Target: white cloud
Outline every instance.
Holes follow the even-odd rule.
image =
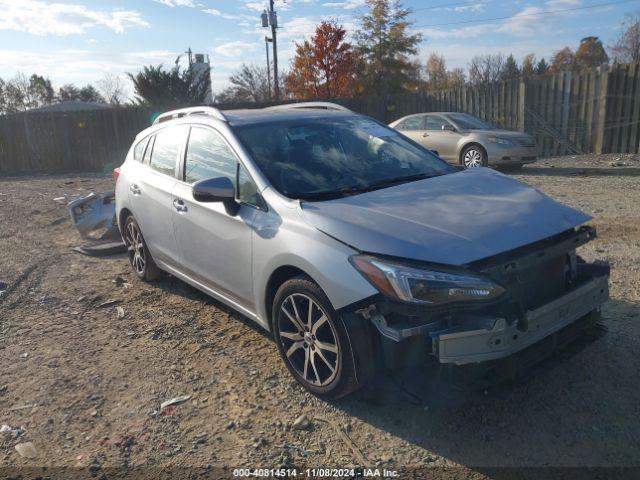
[[[457,6],[453,8],[453,11],[458,13],[469,12],[484,12],[486,4],[482,3],[476,3],[476,4]]]
[[[198,6],[193,0],[153,0],[155,1],[162,4],[170,7],[183,6],[190,7],[194,8]]]
[[[62,36],[85,33],[88,29],[98,26],[104,26],[118,33],[123,33],[126,29],[134,27],[149,27],[149,23],[142,18],[139,12],[128,10],[118,9],[110,11],[91,9],[83,5],[62,3],[46,3],[40,0],[0,0],[0,30],[11,30],[25,32],[36,35],[55,35]]]
[[[256,48],[256,44],[248,42],[240,41],[234,41],[230,42],[224,43],[212,49],[214,52],[225,57],[238,57],[244,55],[247,51],[251,51]]]
[[[322,6],[331,8],[352,9],[363,7],[366,3],[366,0],[347,0],[342,2],[331,2],[323,3]]]
[[[221,16],[222,14],[222,12],[221,11],[214,8],[210,8],[206,9],[203,9],[202,11],[209,14],[216,16]]]
[[[520,36],[528,36],[536,34],[546,30],[549,22],[543,21],[539,21],[539,13],[545,10],[541,8],[537,7],[527,7],[507,20],[499,26],[499,31]]]
[[[248,1],[250,2],[245,2],[245,8],[256,11],[261,12],[267,7],[267,2],[265,1]]]
[[[548,0],[545,4],[553,9],[559,9],[577,7],[583,4],[582,0]]]
[[[36,73],[49,77],[57,85],[71,82],[80,84],[94,82],[106,73],[112,73],[118,75],[128,72],[134,73],[140,70],[143,65],[157,65],[162,63],[168,67],[172,66],[175,59],[175,52],[164,50],[143,51],[122,53],[108,53],[87,49],[64,49],[43,53],[19,50],[0,49],[0,75],[4,78],[10,78],[18,71],[22,71],[27,74]]]

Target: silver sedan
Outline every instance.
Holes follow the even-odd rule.
[[[537,151],[535,141],[531,135],[520,132],[498,129],[469,114],[450,112],[439,112],[435,113],[409,115],[393,122],[389,125],[424,146],[438,153],[440,157],[451,163],[460,165],[466,168],[494,165],[518,167],[536,161]]]

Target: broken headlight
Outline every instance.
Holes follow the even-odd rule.
[[[498,298],[506,291],[503,287],[489,279],[469,274],[448,272],[418,268],[387,260],[380,259],[369,255],[355,255],[349,258],[357,270],[383,294],[391,298],[407,302],[435,305],[440,305],[457,302],[489,301]]]

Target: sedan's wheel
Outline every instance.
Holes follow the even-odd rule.
[[[465,169],[479,167],[487,165],[487,161],[485,152],[478,146],[473,145],[466,148],[462,155],[462,161]]]
[[[150,281],[157,279],[159,277],[160,271],[153,260],[144,240],[139,226],[133,216],[129,216],[125,222],[123,239],[127,248],[127,253],[131,264],[137,276],[143,280]]]
[[[370,364],[374,363],[370,348],[370,333],[360,318],[350,318],[348,322],[335,312],[323,291],[315,283],[304,277],[297,277],[286,282],[279,288],[274,300],[272,316],[274,331],[279,351],[287,367],[299,383],[314,394],[334,398],[345,395],[358,388],[372,371],[358,367],[365,356]]]

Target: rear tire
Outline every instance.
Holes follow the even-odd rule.
[[[156,280],[160,277],[161,271],[157,266],[153,259],[145,241],[140,228],[134,217],[131,215],[126,218],[124,225],[123,237],[130,263],[138,278],[148,282]]]
[[[480,167],[484,167],[488,166],[488,160],[487,155],[484,149],[481,146],[473,144],[466,147],[463,151],[460,158],[461,164],[465,169]]]
[[[275,296],[272,309],[273,332],[279,352],[287,368],[296,380],[307,390],[320,397],[333,399],[342,397],[358,389],[373,377],[375,359],[373,354],[372,337],[366,320],[356,315],[339,315],[333,308],[326,295],[319,286],[305,276],[299,276],[286,281],[278,290]]]

